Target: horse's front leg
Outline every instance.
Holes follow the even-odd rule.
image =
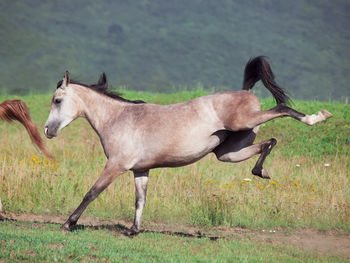
[[[105,189],[113,182],[115,178],[127,170],[119,168],[114,162],[109,160],[106,165],[103,172],[95,183],[92,187],[87,193],[78,207],[71,215],[65,223],[61,226],[61,230],[70,231],[70,227],[76,224],[81,215],[88,205]]]
[[[145,171],[147,172],[138,173],[134,172],[135,188],[135,214],[134,221],[133,225],[130,230],[125,232],[125,234],[130,236],[138,234],[140,231],[141,219],[144,206],[146,202],[147,187],[149,171]]]

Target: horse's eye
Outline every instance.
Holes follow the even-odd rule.
[[[60,104],[62,100],[63,99],[59,99],[57,97],[54,101],[55,104]]]

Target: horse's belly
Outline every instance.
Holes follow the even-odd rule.
[[[144,157],[139,160],[134,166],[131,170],[138,171],[161,167],[177,167],[187,165],[195,162],[202,158],[209,153],[221,143],[226,137],[223,132],[223,134],[215,134],[209,137],[205,138],[197,137],[190,140],[185,140],[180,143],[173,145],[168,145],[168,147],[162,147],[160,151],[158,151],[153,148],[150,149],[150,152],[144,152]]]

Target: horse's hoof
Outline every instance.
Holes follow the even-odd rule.
[[[264,168],[260,169],[255,168],[252,170],[252,174],[261,178],[266,179],[271,179],[267,170],[267,169]]]
[[[268,169],[262,168],[261,174],[261,178],[266,179],[271,179],[267,170]]]
[[[129,237],[133,237],[139,234],[139,233],[140,232],[133,229],[129,229],[131,230],[127,230],[123,232],[124,235]]]
[[[61,231],[66,232],[70,232],[70,228],[68,224],[63,224],[60,228]]]
[[[331,113],[326,110],[321,110],[318,114],[322,116],[323,116],[324,120],[325,120],[333,116]]]

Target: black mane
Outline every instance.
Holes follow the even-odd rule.
[[[135,104],[140,104],[145,103],[144,101],[140,100],[129,100],[122,97],[121,98],[121,93],[116,92],[108,89],[108,84],[106,74],[103,72],[100,77],[97,83],[95,84],[87,85],[80,82],[74,80],[70,80],[70,83],[80,85],[84,87],[89,88],[99,93],[107,96],[114,99],[118,100]],[[63,80],[60,80],[57,84],[57,88],[61,87]]]

